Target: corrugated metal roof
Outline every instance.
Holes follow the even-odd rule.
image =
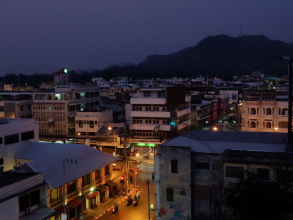
[[[287,142],[287,134],[285,133],[254,132],[248,132],[226,131],[192,131],[177,137],[161,145],[163,146],[171,146],[186,147],[190,147],[192,152],[218,153],[223,153],[226,149],[239,150],[259,151],[272,152],[284,152]]]
[[[41,172],[44,174],[44,178],[47,183],[52,189],[60,187],[66,183],[70,182],[111,163],[117,161],[117,158],[110,155],[99,150],[90,147],[86,145],[72,144],[55,144],[47,143],[31,142],[22,143],[24,144],[21,149],[16,156],[17,159],[26,159],[34,161],[26,164],[35,172]]]

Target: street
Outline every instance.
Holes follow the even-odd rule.
[[[107,211],[110,207],[114,205],[114,202],[110,204],[105,211],[108,212],[99,218],[99,220],[115,219],[116,220],[120,219],[120,220],[124,219],[139,220],[147,220],[150,211],[150,219],[155,219],[155,209],[149,211],[148,206],[148,185],[146,180],[150,179],[149,190],[150,205],[155,205],[155,197],[154,184],[152,181],[152,174],[154,171],[154,158],[152,157],[148,159],[143,159],[143,155],[138,156],[130,157],[130,159],[140,161],[140,163],[130,162],[130,168],[139,166],[141,171],[137,176],[135,185],[135,176],[132,183],[130,186],[132,198],[133,198],[137,191],[140,195],[140,199],[138,203],[138,206],[134,207],[133,205],[129,206],[126,206],[127,202],[126,200],[121,202],[121,199],[118,203],[119,207],[119,212],[115,214],[112,214],[112,210]],[[136,188],[133,187],[136,185]]]

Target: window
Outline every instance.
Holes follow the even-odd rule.
[[[279,128],[288,128],[288,122],[279,122],[278,125]]]
[[[30,207],[39,203],[40,201],[40,190],[37,190],[33,191],[27,194],[23,195],[19,197],[19,210],[22,211],[23,211]]]
[[[269,108],[267,108],[266,111],[266,115],[271,115],[272,114],[272,110]]]
[[[271,128],[271,122],[266,122],[265,128],[266,127],[267,128]]]
[[[256,109],[255,108],[251,108],[251,112],[250,110],[251,114],[251,115],[255,115],[256,113]]]
[[[151,106],[146,106],[145,109],[145,111],[151,111]]]
[[[269,174],[269,169],[262,168],[258,168],[257,171],[257,178],[261,180],[269,180],[270,174],[269,176],[270,172]]]
[[[110,166],[109,165],[105,167],[105,176],[110,175]]]
[[[226,177],[235,178],[242,178],[244,174],[244,168],[242,167],[227,166],[226,169]]]
[[[287,116],[288,114],[288,109],[284,108],[283,110],[282,108],[282,115],[283,115]]]
[[[5,145],[11,144],[19,142],[19,134],[12,134],[14,135],[9,135],[4,137],[5,141]]]
[[[256,124],[253,120],[251,123],[250,121],[250,128],[256,128]]]
[[[171,173],[178,173],[178,161],[176,160],[171,160]]]
[[[60,188],[54,189],[52,190],[50,194],[50,198],[51,202],[53,201],[62,199],[62,187],[58,187]]]
[[[159,111],[159,107],[158,106],[154,106],[153,109],[153,111]]]
[[[91,174],[88,174],[82,177],[82,186],[86,186],[90,184],[91,182]]]
[[[95,173],[95,179],[96,181],[101,179],[100,170],[96,170]]]
[[[153,124],[159,124],[159,120],[155,119],[153,120]]]
[[[152,120],[148,119],[145,120],[146,124],[151,124],[152,122]]]
[[[77,181],[75,180],[67,184],[67,194],[69,194],[75,192],[77,189]]]
[[[29,132],[25,132],[21,133],[21,140],[23,141],[31,139],[34,139],[34,131],[27,131]]]
[[[197,169],[207,169],[207,171],[210,167],[210,164],[208,163],[194,163],[194,168]]]
[[[167,188],[166,193],[167,191],[167,201],[172,202],[174,201],[174,190],[171,188]]]
[[[278,181],[288,183],[293,182],[293,170],[280,170],[280,169],[276,171],[277,182]]]
[[[150,91],[144,91],[144,97],[150,97],[151,94]]]

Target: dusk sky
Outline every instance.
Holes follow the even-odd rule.
[[[157,54],[163,55],[176,52],[187,47],[194,46],[201,40],[208,36],[224,34],[234,37],[241,35],[264,35],[273,40],[279,40],[289,43],[293,43],[293,0],[194,0],[1,0],[0,5],[0,77],[9,72],[18,74],[51,73],[63,67],[70,69],[100,69],[115,64],[131,63],[136,64],[150,55]]]

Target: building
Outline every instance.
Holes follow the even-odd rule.
[[[35,119],[39,122],[39,130],[41,136],[54,136],[65,137],[68,135],[75,135],[75,117],[77,112],[90,111],[98,106],[99,100],[99,95],[98,88],[94,87],[89,87],[79,86],[75,86],[61,87],[57,87],[54,92],[37,92],[33,94],[33,103],[32,107],[33,117]]]
[[[54,82],[55,86],[65,85],[69,85],[69,74],[67,69],[63,68],[58,71],[54,73]]]
[[[194,129],[198,129],[208,125],[211,121],[211,117],[210,119],[211,113],[211,101],[204,101],[204,100],[199,103],[191,104],[191,127]]]
[[[111,182],[113,169],[111,164],[119,159],[87,145],[75,144],[63,144],[27,142],[15,145],[15,154],[16,160],[22,163],[16,168],[16,172],[35,172],[43,174],[45,183],[47,184],[47,197],[46,204],[52,209],[56,210],[59,219],[62,213],[66,213],[69,219],[79,218],[86,209],[91,209],[96,208],[98,204],[104,202],[111,195],[117,193],[118,187]]]
[[[0,118],[32,118],[32,93],[30,92],[1,92],[0,95]]]
[[[5,220],[12,219],[19,219],[23,220],[36,219],[47,219],[53,216],[55,216],[56,212],[55,210],[48,208],[46,203],[47,197],[46,185],[44,182],[43,175],[40,173],[12,173],[7,172],[1,173],[0,180],[0,207],[1,219]]]
[[[36,142],[39,141],[39,137],[38,124],[36,120],[32,119],[10,119],[4,118],[6,119],[0,119],[0,162],[1,160],[0,166],[0,170],[5,171],[13,169],[14,166],[19,165],[15,157],[14,151],[14,147],[10,146],[13,144],[22,143],[28,141],[32,141]]]
[[[155,182],[157,211],[162,217],[169,218],[180,215],[180,219],[220,219],[226,210],[224,192],[231,182],[236,182],[243,176],[245,171],[253,172],[265,181],[278,181],[283,177],[282,173],[285,173],[288,178],[293,175],[293,164],[292,160],[293,156],[292,152],[286,152],[287,140],[287,134],[282,133],[250,132],[222,131],[194,131],[183,134],[159,146],[158,153],[155,157],[155,169],[154,180]]]
[[[244,90],[242,96],[243,94],[243,100],[239,107],[239,113],[241,118],[242,124],[242,131],[265,132],[287,132],[288,128],[288,95],[286,90]]]
[[[98,131],[105,126],[105,124],[114,122],[113,121],[113,111],[109,109],[104,109],[99,111],[85,112],[77,112],[75,118],[75,131],[77,136],[94,137],[98,135]]]
[[[117,186],[111,182],[112,176],[112,163],[118,160],[117,158],[86,145],[78,144],[65,144],[43,143],[39,142],[37,121],[32,119],[0,119],[0,174],[5,171],[15,174],[13,178],[4,172],[6,179],[0,177],[0,188],[2,183],[5,188],[0,190],[0,209],[2,208],[1,197],[5,203],[4,207],[11,207],[10,203],[5,204],[11,197],[5,197],[9,190],[10,195],[15,197],[13,203],[16,207],[13,211],[15,215],[21,216],[26,214],[26,219],[39,219],[34,217],[37,209],[41,208],[40,202],[57,211],[59,220],[61,213],[66,213],[70,220],[80,216],[80,213],[87,209],[95,208],[99,202],[103,202],[111,195],[117,194]],[[30,192],[26,186],[33,189],[40,189],[37,199],[32,204],[26,200],[17,200],[23,195],[28,196]],[[31,173],[42,174],[41,176],[36,176],[35,185],[31,183],[34,179]],[[17,177],[22,175],[20,173],[24,174],[22,179]],[[27,180],[30,184],[26,184]],[[41,180],[42,185],[39,186]],[[26,185],[22,186],[23,182]]]
[[[150,139],[154,139],[158,140],[172,137],[189,130],[191,125],[191,120],[190,116],[191,108],[191,99],[189,94],[185,94],[185,89],[181,87],[170,87],[166,88],[145,88],[139,89],[135,95],[130,98],[130,103],[126,105],[126,119],[133,137],[139,142],[140,140],[144,142]]]

